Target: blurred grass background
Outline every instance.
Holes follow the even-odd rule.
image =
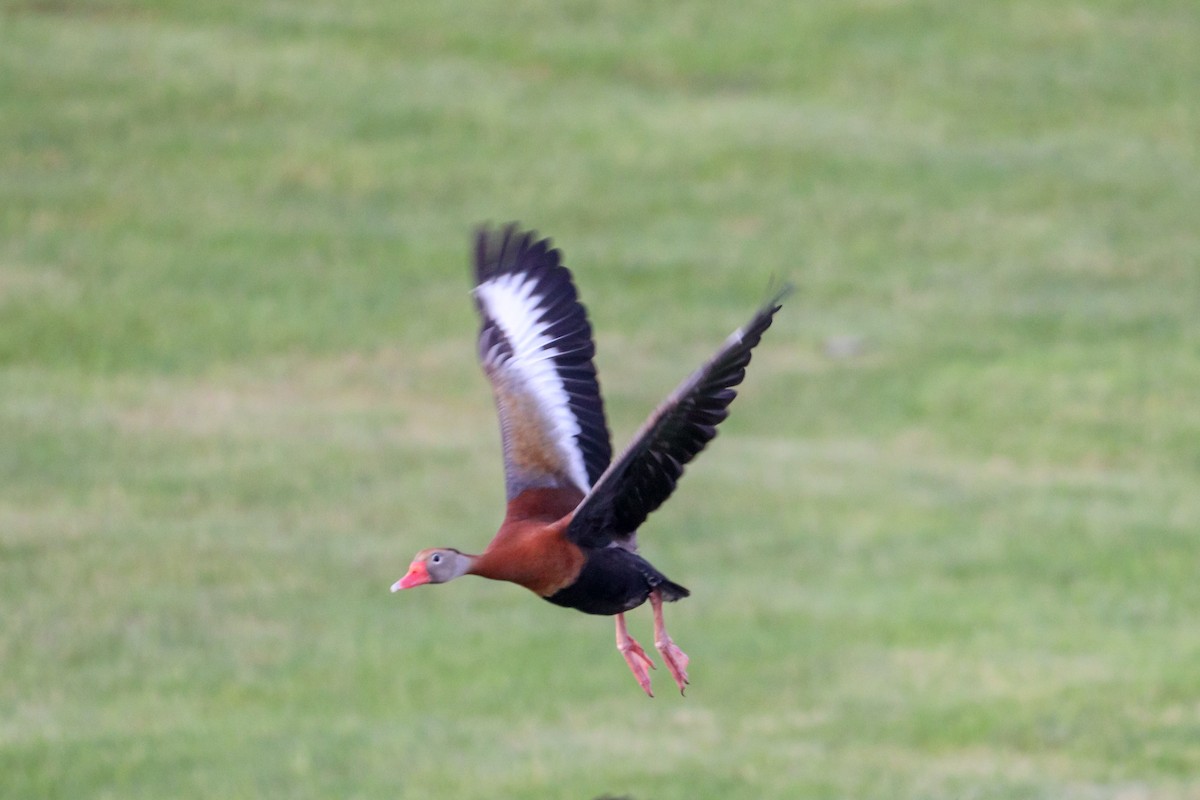
[[[1200,224],[1200,12],[1194,2],[695,2],[162,2],[3,0],[0,14],[0,796],[11,797],[637,798],[1200,798]],[[774,274],[799,286],[758,352],[731,420],[641,536],[645,554],[695,596],[669,609],[673,635],[693,659],[690,696],[678,698],[660,669],[657,700],[643,698],[614,649],[609,621],[561,611],[515,588],[477,580],[393,597],[386,590],[420,546],[483,547],[500,519],[503,495],[496,421],[475,357],[467,255],[471,227],[516,218],[556,238],[591,311],[615,444],[756,305]],[[648,640],[648,612],[632,628]]]

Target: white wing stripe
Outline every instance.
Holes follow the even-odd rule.
[[[534,294],[535,283],[520,273],[509,273],[494,278],[476,287],[475,292],[487,314],[502,331],[512,350],[512,356],[507,366],[518,374],[525,385],[534,391],[535,401],[551,427],[561,461],[565,464],[571,479],[584,493],[590,489],[586,466],[575,439],[581,434],[580,425],[570,409],[570,398],[564,382],[556,370],[554,359],[561,354],[553,346],[554,342],[545,332],[548,325],[541,322],[543,297]]]

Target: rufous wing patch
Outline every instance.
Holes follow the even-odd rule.
[[[554,425],[546,418],[537,398],[511,385],[504,379],[495,380],[495,393],[502,424],[508,468],[523,474],[528,485],[537,485],[536,476],[552,476],[556,485],[573,483],[564,449],[573,446],[569,443],[556,440]]]

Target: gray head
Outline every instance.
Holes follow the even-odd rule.
[[[390,587],[393,592],[429,583],[436,584],[450,581],[467,573],[474,558],[452,548],[434,548],[420,551],[415,556],[406,575]]]

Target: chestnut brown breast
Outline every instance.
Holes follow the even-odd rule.
[[[577,579],[585,561],[585,553],[565,537],[571,514],[583,495],[575,489],[528,489],[509,503],[507,515],[496,536],[476,561],[471,572],[482,577],[516,583],[546,598],[570,585]]]

